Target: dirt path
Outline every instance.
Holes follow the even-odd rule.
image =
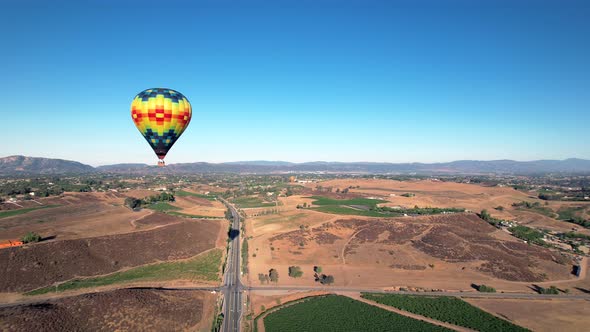
[[[344,265],[346,264],[345,255],[345,251],[348,245],[357,234],[365,230],[366,228],[367,227],[363,228],[362,228],[356,232],[351,235],[351,236],[343,246],[342,251],[341,249],[342,263]]]
[[[151,212],[145,215],[131,220],[130,223],[133,228],[138,228],[136,223],[137,221],[142,219],[153,214],[154,213],[152,210]]]
[[[466,332],[472,332],[475,331],[464,327],[462,327],[423,316],[398,309],[397,308],[378,303],[362,298],[359,293],[341,293],[340,295],[346,296],[353,299],[382,309],[402,315],[413,319],[420,320],[430,323],[434,325],[441,326],[455,331]]]

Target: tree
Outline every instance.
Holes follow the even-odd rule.
[[[343,194],[347,194],[349,192],[349,188],[346,188],[341,191]]]
[[[289,269],[288,275],[293,278],[298,278],[302,276],[303,274],[300,267],[298,266],[290,266]]]
[[[333,283],[334,281],[334,277],[331,275],[324,275],[323,273],[319,279],[319,280],[321,284],[329,285]]]
[[[41,240],[41,236],[38,234],[34,232],[29,232],[21,238],[21,241],[24,243],[35,243],[40,241]]]
[[[483,209],[480,214],[480,216],[483,220],[487,221],[491,220],[491,216],[486,209]]]
[[[307,208],[307,202],[304,202],[303,204],[303,208]]]
[[[275,268],[269,270],[269,275],[270,281],[275,282],[275,283],[278,282],[279,276],[278,272]]]
[[[266,280],[266,278],[264,274],[260,273],[258,274],[258,278],[261,284],[265,284],[264,283]]]
[[[135,209],[141,207],[141,205],[142,201],[136,198],[132,197],[127,197],[124,202],[124,205],[130,208],[131,209]]]
[[[314,266],[314,272],[318,274],[320,274],[322,271],[322,267],[320,266]]]

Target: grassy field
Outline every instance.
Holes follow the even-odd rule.
[[[283,332],[296,331],[452,331],[445,328],[390,312],[343,296],[329,295],[309,298],[294,304],[288,304],[263,318],[266,331],[279,331]]]
[[[195,193],[184,191],[180,190],[182,191],[177,191],[173,194],[178,197],[183,197],[190,196],[202,198],[207,199],[211,201],[215,201],[216,200],[216,196],[211,194],[207,195]]]
[[[528,331],[528,330],[497,317],[471,305],[466,302],[454,297],[433,297],[390,294],[383,294],[363,293],[361,297],[373,301],[427,317],[480,331]]]
[[[200,219],[223,219],[223,217],[206,216],[200,215],[196,215],[190,214],[174,211],[166,211],[167,214],[177,216],[189,218]]]
[[[387,203],[387,201],[375,199],[359,198],[347,199],[343,200],[333,199],[321,196],[313,196],[309,198],[315,199],[312,203],[313,205],[326,206],[328,205],[333,206],[338,206],[345,205],[350,206],[354,205],[359,206],[375,207],[378,203]]]
[[[237,205],[241,208],[249,208],[268,207],[272,207],[276,206],[276,204],[272,202],[264,202],[261,198],[257,197],[239,197],[232,200],[233,203]]]
[[[45,206],[40,206],[36,207],[19,209],[14,210],[0,211],[0,218],[10,217],[13,216],[22,214],[41,209],[58,207],[62,205],[43,205]]]
[[[167,262],[147,265],[134,268],[124,271],[98,277],[74,279],[55,286],[51,286],[35,290],[25,293],[25,295],[37,295],[52,292],[58,292],[83,288],[102,286],[132,282],[147,281],[186,280],[196,280],[215,281],[219,280],[219,268],[221,264],[222,250],[218,249],[213,250],[183,261]]]
[[[181,210],[181,208],[177,207],[165,202],[157,202],[149,205],[147,208],[157,211],[161,212],[176,211]]]
[[[456,208],[432,208],[428,207],[422,208],[418,207],[410,208],[402,208],[380,207],[376,205],[387,201],[375,199],[357,198],[345,200],[340,200],[332,199],[320,196],[312,196],[311,198],[316,199],[311,203],[316,206],[311,209],[325,213],[345,215],[354,215],[374,217],[399,217],[407,215],[428,215],[444,213],[449,213],[464,212],[464,209]]]
[[[512,234],[516,237],[529,242],[541,245],[545,243],[543,239],[544,233],[536,229],[521,225],[517,225],[509,229]]]
[[[326,213],[344,215],[356,215],[360,216],[379,217],[385,217],[389,216],[376,211],[370,210],[366,210],[356,209],[347,206],[343,206],[327,205],[328,206],[323,206],[312,208],[313,210]]]
[[[571,207],[563,207],[561,208],[557,211],[558,215],[558,220],[572,220],[577,217],[579,217],[583,214],[586,207],[580,206],[575,206]]]

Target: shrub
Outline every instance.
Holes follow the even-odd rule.
[[[298,278],[302,276],[303,274],[300,267],[298,266],[290,266],[289,269],[288,275],[293,278]]]
[[[496,289],[492,287],[488,286],[482,284],[477,288],[479,292],[494,293],[496,293]]]
[[[269,270],[269,275],[270,281],[275,282],[275,283],[278,282],[279,276],[278,272],[275,268]]]
[[[21,241],[24,243],[33,243],[41,241],[41,236],[38,234],[34,232],[29,232],[21,238]]]

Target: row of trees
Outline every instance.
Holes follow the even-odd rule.
[[[334,283],[334,277],[331,275],[327,275],[322,273],[322,268],[319,266],[314,266],[314,273],[315,281],[325,285],[329,285]],[[279,274],[277,270],[271,267],[268,274],[259,273],[258,278],[261,284],[273,282],[276,283],[279,279]],[[288,273],[289,277],[294,278],[299,278],[303,276],[303,272],[300,266],[290,266],[288,269]]]
[[[171,193],[163,192],[159,194],[147,197],[143,199],[140,199],[132,197],[127,197],[123,204],[131,209],[137,209],[143,207],[141,206],[152,204],[158,202],[166,202],[170,201],[171,202],[175,201],[175,196]]]
[[[264,274],[260,273],[258,275],[259,280],[263,285],[266,281],[267,284],[271,282],[277,283],[279,279],[279,275],[277,270],[273,268],[271,268],[268,274]]]

